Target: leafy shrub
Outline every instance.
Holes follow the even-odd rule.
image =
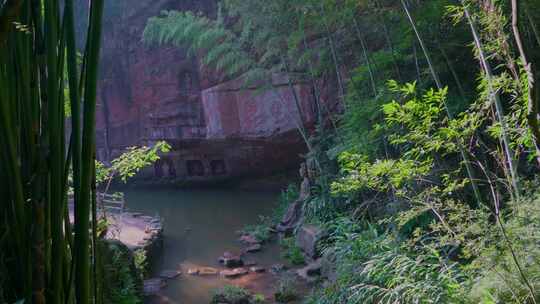
[[[271,229],[269,225],[265,223],[260,223],[262,224],[250,225],[246,225],[240,232],[241,234],[246,235],[250,235],[254,237],[257,241],[261,242],[265,242],[269,241],[272,235],[271,233]]]
[[[119,242],[104,242],[100,247],[102,257],[104,258],[102,271],[103,277],[103,291],[104,303],[133,304],[141,303],[140,293],[142,281],[137,272],[133,258],[129,249],[123,244]]]
[[[264,295],[260,294],[255,294],[252,299],[252,303],[257,304],[265,303],[266,299]]]
[[[305,264],[305,260],[302,252],[300,248],[295,244],[295,239],[292,237],[288,237],[290,238],[285,238],[281,240],[280,244],[282,248],[282,257],[292,264],[295,265],[301,265]]]
[[[227,285],[219,289],[214,290],[212,299],[211,303],[215,304],[219,303],[242,304],[249,304],[251,296],[249,292],[244,288],[232,285]]]
[[[278,288],[274,295],[276,301],[280,303],[286,303],[297,300],[299,296],[297,291],[296,288],[296,281],[291,277],[285,277],[281,279],[279,283]]]
[[[471,299],[476,303],[533,303],[530,290],[525,283],[523,275],[536,293],[536,303],[540,300],[538,292],[540,288],[540,240],[540,193],[536,194],[524,197],[522,200],[508,204],[508,220],[503,223],[508,240],[504,238],[502,231],[493,224],[493,230],[486,236],[488,244],[471,266],[475,270],[476,282],[471,291]],[[509,241],[522,272],[518,269],[508,243]]]
[[[335,263],[337,267],[337,281],[333,284],[316,293],[308,303],[375,303],[380,304],[391,303],[463,303],[463,298],[465,277],[455,264],[449,264],[433,250],[425,248],[417,248],[413,251],[408,249],[387,232],[382,231],[380,227],[365,225],[346,225],[352,221],[343,217],[335,226],[330,238],[335,243],[324,250],[326,255],[331,251],[336,259]]]
[[[143,249],[138,249],[134,251],[134,260],[135,266],[139,274],[142,278],[146,277],[146,276],[148,272],[148,265],[147,254],[145,250]]]
[[[278,206],[275,208],[271,218],[274,223],[279,223],[288,209],[289,205],[297,199],[299,195],[298,187],[294,184],[289,184],[286,190],[282,191],[279,198],[278,202]]]

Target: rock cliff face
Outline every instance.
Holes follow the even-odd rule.
[[[104,25],[102,57],[98,98],[97,137],[98,159],[107,160],[116,156],[128,146],[147,145],[159,140],[166,140],[174,149],[162,158],[146,175],[174,180],[215,180],[253,174],[264,174],[296,165],[300,154],[305,152],[305,147],[296,130],[297,125],[300,121],[309,127],[314,121],[312,94],[310,87],[301,83],[293,84],[294,94],[285,76],[273,75],[273,90],[261,92],[256,87],[244,89],[240,79],[225,81],[216,73],[201,65],[196,58],[188,56],[185,50],[174,47],[149,47],[142,44],[141,37],[147,18],[158,15],[161,10],[194,10],[212,16],[216,11],[216,0],[177,1],[173,0],[116,0],[107,2]],[[88,1],[80,0],[79,4],[84,7]]]

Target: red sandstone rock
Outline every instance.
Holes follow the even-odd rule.
[[[96,144],[98,160],[115,158],[127,147],[137,145],[148,145],[158,140],[166,140],[173,146],[172,151],[162,156],[153,168],[142,170],[139,176],[165,178],[172,180],[193,181],[216,180],[254,174],[268,174],[273,171],[295,166],[299,161],[298,155],[306,153],[306,148],[296,129],[295,120],[300,120],[310,129],[314,122],[312,91],[308,83],[294,80],[293,87],[299,100],[302,116],[298,113],[293,92],[289,87],[289,81],[285,76],[276,74],[271,76],[274,89],[260,94],[256,93],[257,85],[244,90],[242,78],[226,81],[223,75],[201,64],[200,59],[189,57],[184,49],[170,46],[148,46],[141,42],[141,36],[148,18],[158,15],[163,10],[191,10],[214,16],[217,11],[216,0],[168,1],[164,0],[148,1],[115,0],[108,2],[105,9],[101,72],[99,82]],[[78,0],[78,8],[87,9],[87,0]],[[324,99],[329,99],[326,93],[322,91]]]
[[[251,245],[261,244],[259,243],[261,242],[257,240],[254,236],[248,234],[246,235],[241,236],[239,240],[244,243]]]
[[[220,272],[220,275],[227,278],[236,278],[244,275],[248,273],[248,270],[244,268],[235,268],[237,269],[229,270],[224,270]]]
[[[216,275],[220,272],[216,269],[211,267],[203,267],[199,269],[199,275],[204,276]]]
[[[266,269],[262,267],[256,266],[252,266],[254,267],[250,267],[250,272],[255,273],[261,273],[266,271]]]
[[[229,268],[240,267],[244,265],[244,263],[240,255],[236,255],[232,253],[228,252],[225,252],[218,260],[220,263]]]
[[[253,253],[261,251],[262,247],[260,244],[255,244],[253,245],[252,245],[245,249],[245,252],[249,253]]]

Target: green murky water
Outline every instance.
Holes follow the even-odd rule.
[[[244,247],[237,241],[238,237],[236,232],[248,224],[257,224],[259,215],[270,215],[277,202],[278,194],[265,192],[247,192],[228,190],[207,190],[129,190],[125,192],[126,196],[127,208],[132,211],[137,211],[152,215],[158,214],[162,217],[164,226],[164,247],[161,257],[153,264],[154,276],[163,270],[169,270],[181,268],[184,270],[195,267],[219,267],[218,258],[225,251],[238,252]],[[147,303],[206,304],[210,302],[212,290],[226,284],[236,283],[217,276],[204,277],[192,276],[185,273],[176,279],[168,281],[168,285],[159,296],[147,299]],[[279,250],[275,244],[266,246],[262,252],[247,256],[246,260],[255,260],[260,266],[269,267],[279,260]],[[266,284],[263,280],[252,284]]]

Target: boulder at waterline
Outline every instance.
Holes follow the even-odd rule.
[[[244,268],[235,268],[237,269],[229,270],[224,270],[220,272],[220,275],[226,278],[235,278],[248,274],[248,270]]]
[[[173,279],[178,277],[181,273],[180,271],[176,270],[165,270],[161,272],[160,271],[159,277],[165,279]]]
[[[317,280],[320,277],[321,273],[322,263],[322,259],[317,259],[317,260],[300,269],[296,272],[298,276],[299,276],[303,279],[309,282],[313,282]]]
[[[206,276],[217,275],[219,273],[218,269],[210,267],[203,267],[199,269],[199,273],[198,274],[202,276]]]
[[[303,252],[309,259],[314,259],[320,256],[318,246],[323,239],[328,235],[323,229],[313,225],[304,225],[300,227],[297,233],[296,240],[296,244]]]
[[[259,244],[255,244],[250,246],[245,249],[245,252],[249,253],[253,253],[258,252],[262,250],[262,246]]]
[[[219,262],[225,266],[229,268],[231,268],[240,267],[244,265],[244,263],[240,255],[237,255],[230,252],[226,252],[219,258]]]
[[[262,273],[266,271],[267,270],[263,267],[257,266],[253,266],[249,268],[250,272],[255,273]]]
[[[239,241],[247,244],[250,245],[260,244],[261,242],[255,238],[253,235],[247,234],[243,235],[242,235],[239,240],[241,240]]]

